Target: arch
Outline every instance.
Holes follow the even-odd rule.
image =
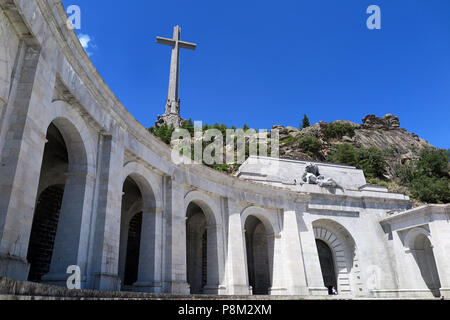
[[[161,234],[162,218],[161,214],[162,208],[162,179],[138,162],[133,161],[126,164],[123,169],[121,178],[123,189],[121,221],[119,258],[119,275],[123,282],[123,290],[158,292],[160,288],[154,283],[160,283],[161,271]]]
[[[245,258],[248,281],[250,287],[253,294],[261,294],[265,295],[270,294],[273,282],[274,254],[274,248],[275,238],[279,237],[281,228],[276,219],[276,215],[270,213],[267,209],[254,206],[249,206],[242,211],[241,215],[241,219],[245,234]]]
[[[200,207],[206,217],[207,222],[207,226],[222,225],[222,218],[220,214],[220,209],[216,202],[204,193],[194,190],[187,192],[184,198],[184,209],[187,213],[188,206],[192,203],[194,203]]]
[[[412,229],[407,232],[404,238],[404,244],[405,248],[410,249],[415,247],[414,243],[416,239],[419,235],[422,235],[427,238],[430,242],[432,245],[432,241],[430,232],[426,229],[422,227],[417,227]]]
[[[139,188],[142,194],[143,202],[142,206],[144,210],[147,209],[160,210],[162,207],[162,192],[161,188],[162,182],[160,177],[159,177],[144,166],[138,162],[132,161],[125,165],[122,171],[122,186],[126,179],[131,178],[135,181]]]
[[[190,286],[191,293],[218,294],[220,290],[220,284],[223,279],[223,246],[222,221],[219,207],[216,202],[205,194],[194,190],[187,193],[184,198],[186,219],[186,270],[187,280]]]
[[[88,194],[92,193],[95,161],[87,154],[86,145],[79,126],[67,118],[53,115],[47,115],[48,125],[46,129],[46,143],[44,149],[39,182],[36,192],[39,196],[35,209],[34,218],[30,231],[30,235],[42,234],[41,229],[47,227],[39,222],[46,213],[41,211],[50,206],[55,206],[53,220],[54,218],[55,235],[45,240],[50,243],[47,247],[52,249],[47,253],[51,256],[51,262],[46,274],[42,272],[35,275],[33,265],[29,274],[30,280],[40,280],[54,284],[60,284],[67,279],[61,279],[68,265],[79,265],[87,254],[87,243],[82,239],[82,235],[88,233],[89,226],[82,222],[87,220],[91,212],[90,198]],[[43,238],[32,236],[29,245],[31,263],[37,263],[33,257],[35,250],[34,240]],[[61,192],[52,191],[54,200],[49,192],[44,191],[53,185],[60,185]],[[60,109],[59,115],[64,114]],[[93,156],[95,150],[91,150]]]
[[[420,277],[424,284],[436,298],[441,296],[440,292],[441,284],[437,268],[433,250],[433,244],[431,235],[429,231],[422,227],[417,227],[408,231],[404,239],[404,244],[413,257],[420,273]]]
[[[46,109],[49,112],[44,115],[45,119],[42,120],[45,130],[53,123],[61,133],[67,145],[69,156],[69,160],[72,164],[70,168],[71,172],[86,173],[92,176],[95,176],[96,158],[96,145],[94,141],[94,136],[90,131],[85,121],[78,112],[75,111],[71,105],[63,101],[56,101],[51,104],[51,108]]]
[[[315,239],[321,241],[327,245],[331,251],[333,258],[334,268],[337,285],[337,289],[338,293],[343,295],[358,294],[356,286],[356,280],[359,273],[359,269],[357,249],[355,242],[353,238],[347,229],[337,222],[329,219],[319,219],[312,222]],[[324,279],[324,283],[328,280]]]
[[[242,211],[241,216],[242,225],[245,226],[246,221],[249,216],[253,216],[259,219],[263,223],[265,228],[269,235],[279,235],[281,231],[281,228],[277,222],[274,215],[269,213],[267,209],[259,207],[253,206],[249,206]]]

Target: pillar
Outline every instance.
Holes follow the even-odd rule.
[[[164,198],[165,203],[164,208],[165,240],[164,267],[165,271],[164,274],[163,291],[168,293],[177,294],[190,294],[189,286],[187,282],[186,253],[186,213],[184,207],[184,185],[179,173],[175,171],[173,176],[164,178]]]
[[[162,208],[144,208],[143,212],[143,216],[141,236],[139,256],[138,281],[132,286],[135,291],[155,293],[162,293],[161,273],[162,261],[162,212]]]
[[[54,75],[40,59],[40,48],[27,45],[25,42],[21,41],[17,61],[16,71],[13,75],[12,88],[10,98],[6,107],[8,111],[2,131],[3,143],[0,153],[0,275],[19,280],[27,280],[29,265],[26,259],[33,218],[45,141],[46,129],[37,123],[39,117],[32,115],[38,113],[38,108],[42,106],[42,98],[51,100],[45,87]]]
[[[227,286],[227,293],[230,295],[247,295],[251,294],[249,287],[246,255],[245,250],[245,237],[241,219],[241,212],[243,208],[237,203],[229,199],[228,200],[228,245],[226,266],[228,283]]]
[[[284,268],[284,253],[283,244],[284,240],[280,234],[272,234],[267,236],[267,240],[270,274],[270,279],[271,287],[269,287],[269,295],[286,295],[287,292],[285,282],[285,276],[286,276]]]
[[[119,138],[119,134],[115,131],[114,136],[109,134],[99,134],[99,142],[97,172],[97,188],[96,192],[97,196],[93,217],[93,227],[91,241],[89,277],[90,283],[90,287],[100,290],[120,290],[121,283],[118,274],[118,264],[120,245],[121,209],[122,191],[123,185],[121,179],[117,179],[123,167],[124,148],[122,143]]]
[[[450,296],[450,271],[449,267],[450,259],[450,227],[448,221],[444,220],[435,220],[430,223],[430,232],[433,243],[433,251],[441,285],[440,292],[442,296]]]
[[[92,211],[92,195],[94,192],[95,177],[85,173],[68,173],[67,175],[65,188],[55,241],[49,273],[42,277],[42,281],[49,284],[65,286],[68,276],[66,272],[69,266],[74,265],[80,267],[81,273],[81,288],[87,288],[87,268],[89,237],[90,216]]]
[[[220,239],[222,227],[218,225],[206,225],[207,239],[207,284],[203,289],[203,293],[208,294],[218,294],[223,293],[224,290],[221,290],[220,281],[221,275],[223,272],[222,267],[223,263],[220,258],[219,250],[221,249],[220,243]]]
[[[296,208],[297,224],[299,232],[302,256],[306,275],[306,281],[310,295],[328,295],[328,290],[324,285],[315,239],[312,223],[311,223],[310,219],[305,219],[307,214],[306,211],[307,203],[297,204]]]
[[[282,263],[284,279],[284,286],[286,289],[286,293],[292,295],[307,295],[309,294],[305,272],[304,264],[297,221],[297,216],[295,208],[284,209],[284,218],[283,229],[281,232],[281,238],[277,239],[280,243],[281,255],[279,258]]]

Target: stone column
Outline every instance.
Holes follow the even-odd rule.
[[[205,294],[220,294],[220,276],[223,272],[222,271],[222,266],[223,264],[219,257],[220,241],[219,243],[220,236],[220,232],[223,227],[216,225],[210,225],[206,226],[207,236],[207,283],[203,290]]]
[[[281,251],[280,249],[282,255],[279,260],[282,261],[284,280],[284,285],[287,291],[287,294],[296,295],[307,295],[309,294],[305,272],[304,264],[297,221],[297,215],[294,207],[284,210],[284,218],[283,229],[281,232]]]
[[[155,293],[161,293],[162,291],[161,275],[162,259],[161,251],[162,241],[162,208],[144,208],[143,213],[142,227],[141,236],[139,256],[138,278],[137,282],[133,284],[133,288],[135,291]]]
[[[448,222],[444,220],[436,220],[430,223],[430,231],[431,237],[433,241],[433,251],[435,259],[441,285],[440,292],[442,296],[450,296],[450,267],[449,269],[450,262],[450,227]]]
[[[167,177],[164,184],[165,202],[164,212],[165,220],[165,256],[165,268],[163,288],[164,292],[175,294],[190,294],[189,286],[187,282],[186,265],[186,213],[184,209],[184,195],[185,191],[183,182],[181,178],[177,176],[177,172],[171,177]]]
[[[395,252],[396,262],[396,268],[398,280],[398,289],[396,295],[398,297],[427,297],[429,294],[426,289],[425,283],[421,277],[420,269],[414,257],[415,252],[409,248],[405,247],[399,235],[398,231],[393,231],[392,234],[393,247]]]
[[[226,264],[226,268],[228,276],[227,293],[230,295],[247,295],[251,294],[249,286],[247,264],[245,249],[245,235],[241,220],[241,212],[243,208],[237,203],[228,199],[228,251],[227,249],[228,254]]]
[[[270,274],[271,287],[269,289],[269,295],[286,295],[285,276],[284,260],[283,239],[280,234],[272,234],[267,236],[268,256],[269,260]]]
[[[87,261],[88,251],[90,216],[92,208],[92,195],[94,192],[94,186],[95,178],[85,173],[68,173],[64,193],[52,257],[50,269],[49,273],[42,277],[43,282],[51,284],[65,286],[68,276],[66,272],[68,267],[72,265],[80,266],[81,271],[81,284],[82,288],[86,288]],[[104,250],[110,250],[109,247]]]
[[[22,40],[17,58],[18,64],[13,78],[11,94],[6,108],[10,111],[2,128],[5,137],[0,154],[0,275],[20,280],[26,280],[28,276],[29,265],[26,259],[35,206],[45,142],[46,130],[39,122],[39,116],[35,116],[42,105],[43,98],[51,102],[50,90],[46,90],[54,75],[40,59],[40,48],[28,46]]]
[[[97,168],[97,200],[96,209],[93,213],[93,228],[91,237],[92,241],[91,246],[90,270],[89,275],[93,282],[92,287],[99,290],[120,290],[120,279],[118,275],[118,263],[120,248],[121,208],[122,192],[123,187],[121,179],[117,179],[122,169],[123,165],[124,150],[123,145],[119,138],[119,134],[115,131],[114,135],[100,135],[99,152]]]
[[[305,219],[307,204],[299,204],[296,208],[297,224],[299,232],[302,256],[306,275],[306,280],[309,292],[312,295],[327,295],[328,291],[324,284],[316,244],[312,223],[309,219]]]

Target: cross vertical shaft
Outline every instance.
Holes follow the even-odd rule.
[[[179,69],[180,47],[179,49],[180,31],[181,31],[179,26],[175,26],[173,34],[174,45],[172,51],[171,60],[170,73],[169,84],[168,99],[172,101],[178,101],[179,97],[178,98],[179,75]]]
[[[180,48],[195,50],[197,44],[185,42],[180,40],[181,32],[181,28],[175,25],[172,39],[157,37],[157,43],[171,46],[172,48],[170,71],[168,95],[164,115],[158,119],[157,125],[160,123],[172,124],[176,128],[180,126],[181,122],[180,111],[179,86],[179,74],[180,52]]]

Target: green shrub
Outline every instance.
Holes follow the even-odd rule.
[[[342,144],[337,146],[336,150],[329,155],[328,158],[329,161],[334,163],[350,165],[351,166],[356,166],[357,164],[357,152],[355,148],[350,144]]]
[[[408,163],[396,169],[396,175],[400,178],[401,182],[409,188],[412,197],[423,202],[434,203],[446,203],[450,202],[450,178],[448,172],[448,150],[428,148],[421,151],[419,160],[414,163]]]
[[[350,137],[354,136],[355,132],[355,130],[353,126],[349,124],[345,123],[334,122],[327,125],[324,133],[327,138],[334,138],[338,139],[343,137],[344,136],[350,136]]]
[[[387,187],[389,187],[389,183],[385,181],[379,181],[376,183],[380,186]]]
[[[158,128],[154,127],[149,128],[149,131],[161,139],[161,140],[167,144],[170,144],[172,135],[175,129],[174,128],[172,125],[168,126],[166,125],[168,124],[164,124]]]
[[[294,137],[290,136],[287,137],[287,138],[280,140],[280,144],[283,145],[288,144],[286,145],[291,145],[296,142],[296,139]]]
[[[412,197],[419,200],[423,202],[432,203],[446,203],[450,202],[450,187],[448,178],[440,178],[423,176],[415,179],[409,184],[409,187]]]
[[[382,179],[384,176],[387,164],[384,157],[384,153],[380,150],[374,147],[370,148],[366,148],[356,149],[350,144],[342,144],[337,146],[336,150],[328,156],[328,160],[334,163],[346,164],[347,165],[354,166],[364,171],[366,178],[378,178]]]
[[[299,139],[299,145],[303,151],[309,155],[313,155],[318,153],[320,150],[322,146],[320,140],[312,136],[306,136]]]
[[[384,153],[380,150],[374,147],[369,148],[362,148],[357,151],[357,167],[363,170],[367,178],[368,177],[383,178],[386,171],[386,166],[387,164],[385,160]]]

